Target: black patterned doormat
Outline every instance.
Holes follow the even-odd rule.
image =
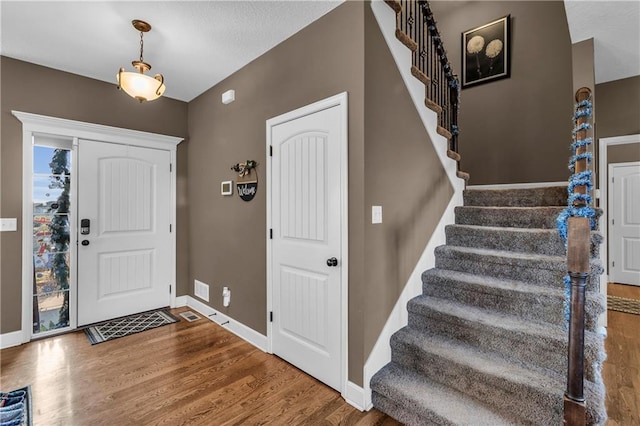
[[[112,320],[86,328],[85,333],[92,345],[115,339],[144,331],[180,321],[165,310],[157,310],[128,316]]]
[[[619,297],[613,296],[607,296],[607,306],[608,310],[618,311],[633,314],[640,315],[640,300]]]
[[[32,411],[30,386],[25,387],[8,392],[0,392],[0,426],[32,426]]]

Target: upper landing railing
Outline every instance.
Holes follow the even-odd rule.
[[[396,37],[406,45],[413,53],[411,73],[426,85],[425,102],[426,106],[436,112],[438,116],[438,133],[445,137],[449,140],[449,155],[459,161],[457,141],[458,131],[458,111],[460,95],[460,84],[449,60],[428,1],[422,0],[386,0],[387,4],[396,11]]]

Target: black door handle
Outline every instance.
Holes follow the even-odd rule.
[[[336,257],[332,257],[332,258],[327,259],[327,266],[332,267],[333,267],[337,266],[338,262],[337,258]]]
[[[88,246],[90,244],[89,240],[82,240],[81,244],[84,246]]]

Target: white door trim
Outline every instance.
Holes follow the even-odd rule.
[[[26,343],[32,339],[32,309],[31,292],[33,269],[31,260],[32,252],[32,193],[31,180],[33,163],[32,142],[34,134],[40,134],[70,138],[74,140],[74,149],[79,138],[128,145],[166,150],[170,152],[171,164],[175,166],[177,146],[184,138],[76,121],[17,111],[11,113],[22,123],[23,137],[23,165],[22,169],[23,187],[22,197],[23,201],[22,228],[22,342]],[[176,176],[175,169],[171,174],[170,221],[173,226],[171,241],[171,256],[172,260],[171,271],[173,282],[170,298],[171,307],[175,306],[176,294]],[[70,315],[72,321],[71,325],[75,326],[77,305]],[[70,301],[72,304],[76,295],[74,291]]]
[[[599,206],[603,211],[599,221],[599,229],[603,237],[604,242],[601,248],[601,259],[603,259],[602,265],[604,269],[603,273],[600,277],[600,291],[606,301],[608,277],[608,210],[609,206],[608,189],[608,166],[607,168],[608,158],[607,150],[608,146],[636,143],[640,143],[640,134],[629,135],[605,138],[599,138],[598,166],[599,174]],[[600,316],[599,325],[607,327],[607,316],[606,312]]]
[[[340,166],[341,180],[341,277],[342,283],[341,306],[341,326],[342,330],[341,353],[341,394],[344,398],[347,390],[348,374],[348,98],[347,91],[267,120],[266,125],[266,142],[267,166],[266,177],[267,181],[266,190],[267,233],[266,237],[267,245],[267,352],[273,353],[272,344],[272,324],[269,318],[269,314],[272,310],[272,269],[271,265],[272,257],[272,241],[269,236],[269,231],[272,227],[271,218],[271,175],[270,146],[272,145],[271,130],[274,126],[336,106],[341,107],[342,120],[341,135],[342,145],[340,149],[341,162]]]
[[[612,163],[608,165],[608,185],[607,183],[609,197],[607,201],[608,209],[611,213],[612,220],[615,219],[615,204],[613,199],[613,195],[615,190],[614,187],[615,183],[611,181],[610,177],[614,176],[614,169],[621,167],[635,167],[640,166],[640,161],[633,161],[635,162],[630,162]],[[610,263],[610,259],[606,259],[607,271],[609,270]],[[607,241],[607,247],[608,245],[608,240],[604,240]]]

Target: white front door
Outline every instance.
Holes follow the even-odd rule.
[[[610,281],[617,283],[636,285],[640,286],[640,163],[623,163],[610,165],[611,184],[613,188],[610,208],[611,216],[609,244],[610,248]]]
[[[170,304],[171,267],[170,200],[170,151],[83,140],[79,140],[78,152],[78,241],[78,326],[166,306]]]
[[[345,105],[336,105],[301,117],[269,126],[272,150],[270,192],[270,221],[272,230],[271,253],[271,304],[273,313],[271,331],[272,352],[335,389],[342,390],[342,361],[343,342],[342,312],[343,284],[341,275],[343,255],[341,251],[343,199],[342,188],[341,155],[347,139],[343,136]]]

